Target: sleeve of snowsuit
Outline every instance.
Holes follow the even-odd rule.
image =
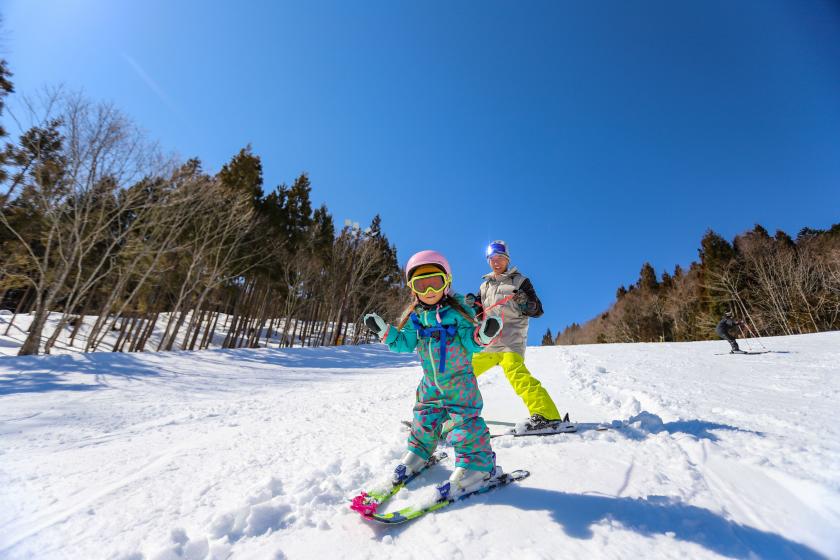
[[[544,314],[543,306],[535,291],[530,279],[526,279],[520,286],[519,290],[525,293],[528,299],[524,313],[527,317],[538,318]]]
[[[481,293],[480,288],[474,295],[475,300],[473,305],[471,306],[471,310],[474,316],[483,310],[483,305],[481,299]]]
[[[455,310],[450,311],[456,319],[458,335],[463,345],[469,354],[479,353],[485,347],[476,340],[476,330],[477,326]],[[461,296],[456,296],[459,301],[466,311],[474,317],[475,313],[471,307],[467,306]]]
[[[407,353],[414,352],[418,343],[418,338],[416,329],[412,321],[409,320],[401,331],[394,326],[390,325],[383,341],[388,347],[390,351],[398,353]]]

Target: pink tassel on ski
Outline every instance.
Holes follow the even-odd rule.
[[[370,516],[376,513],[379,504],[375,501],[366,501],[370,498],[367,493],[363,492],[361,494],[353,498],[350,507],[350,509],[355,511],[364,516]]]

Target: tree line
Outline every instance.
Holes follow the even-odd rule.
[[[779,230],[772,236],[761,224],[737,236],[731,242],[709,229],[700,242],[699,261],[692,262],[687,271],[677,265],[672,274],[665,271],[659,278],[650,263],[645,263],[635,284],[618,288],[615,301],[606,312],[583,324],[572,323],[554,337],[549,330],[543,337],[543,344],[569,344],[621,342],[690,341],[718,338],[713,330],[724,312],[731,311],[761,336],[802,334],[840,329],[840,223],[826,230],[803,228],[795,238]]]
[[[310,179],[304,174],[265,193],[261,158],[246,146],[216,173],[205,171],[200,160],[165,157],[132,121],[111,104],[94,102],[81,95],[57,89],[21,101],[22,113],[14,115],[22,130],[16,138],[0,128],[4,144],[0,157],[0,308],[12,311],[3,334],[7,334],[23,312],[31,319],[19,355],[49,353],[60,340],[83,351],[188,350],[206,348],[224,332],[223,348],[258,347],[271,340],[281,345],[337,345],[367,340],[360,318],[370,310],[393,316],[402,304],[404,289],[395,247],[388,242],[377,215],[366,230],[351,224],[338,230],[326,206],[312,208]],[[0,115],[14,89],[7,63],[0,60]],[[152,332],[159,333],[151,347]]]

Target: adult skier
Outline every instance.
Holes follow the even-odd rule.
[[[517,435],[574,431],[577,427],[568,420],[568,414],[561,416],[554,402],[544,387],[529,371],[524,362],[529,320],[543,315],[543,307],[530,280],[510,264],[510,254],[507,244],[501,240],[495,240],[487,247],[486,256],[491,272],[486,275],[477,295],[467,294],[465,301],[486,313],[501,314],[504,319],[504,327],[499,336],[472,358],[475,375],[479,376],[495,366],[501,366],[507,379],[528,410],[529,419],[519,423],[514,430]]]
[[[727,311],[717,325],[716,332],[720,338],[727,340],[730,343],[731,349],[730,353],[744,353],[739,347],[735,335],[736,327],[739,331],[744,325],[742,321],[735,319],[733,314],[731,311]]]

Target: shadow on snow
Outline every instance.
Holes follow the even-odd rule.
[[[563,527],[568,536],[587,540],[593,536],[592,526],[601,522],[610,521],[644,536],[671,534],[675,539],[696,544],[721,555],[738,558],[760,557],[769,559],[784,558],[821,559],[825,557],[807,546],[787,539],[777,534],[763,531],[729,520],[709,510],[683,503],[674,498],[663,496],[649,496],[643,499],[574,494],[527,487],[515,487],[513,492],[501,492],[487,495],[488,501],[508,504],[526,510],[549,510],[554,520]]]
[[[575,494],[518,485],[485,494],[478,498],[488,504],[507,505],[521,510],[548,511],[556,523],[562,527],[567,536],[577,539],[592,539],[594,526],[603,523],[612,523],[646,537],[667,535],[677,540],[698,545],[712,552],[731,558],[743,558],[825,560],[825,556],[807,546],[774,533],[759,530],[727,519],[709,510],[683,503],[675,498],[664,496],[649,496],[645,498],[633,498]],[[373,526],[377,533],[397,534],[410,528],[411,524],[392,527]],[[468,507],[475,497],[449,506],[449,511],[456,508]],[[446,515],[448,511],[444,511],[434,515]]]
[[[688,434],[700,439],[706,439],[712,441],[719,441],[718,436],[711,431],[714,430],[731,431],[763,436],[763,433],[745,429],[734,426],[701,420],[680,420],[666,423],[657,415],[646,411],[642,411],[625,422],[613,421],[611,426],[630,439],[639,440],[645,439],[649,434],[656,434],[664,431],[670,434],[681,433]]]
[[[62,391],[90,391],[109,387],[108,377],[132,380],[148,380],[165,374],[170,377],[193,377],[203,372],[218,375],[227,368],[246,367],[250,370],[260,369],[263,380],[279,380],[295,369],[302,370],[295,376],[295,381],[320,377],[313,370],[354,370],[374,368],[418,367],[416,354],[393,354],[383,347],[370,346],[281,349],[233,349],[187,352],[110,353],[104,352],[35,356],[9,357],[0,359],[0,395]]]

